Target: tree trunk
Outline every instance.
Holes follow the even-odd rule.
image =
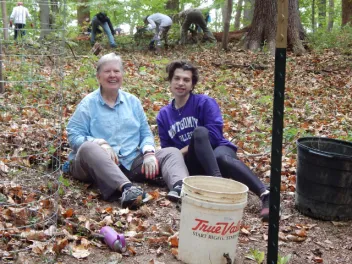
[[[255,0],[246,0],[244,5],[243,22],[244,26],[250,25],[251,21],[252,21],[254,12]]]
[[[314,33],[316,28],[315,21],[315,0],[312,0],[312,6],[311,4],[312,8],[312,17],[311,15],[312,29],[313,33]]]
[[[226,0],[221,7],[222,21],[222,25],[224,25],[226,21],[227,9],[227,0]]]
[[[319,20],[319,28],[323,28],[326,24],[326,0],[319,0],[319,6],[318,10],[319,10],[318,14]]]
[[[303,40],[305,36],[304,30],[300,20],[298,6],[298,0],[289,0],[289,9],[288,28],[287,37],[288,37],[287,41],[289,46],[292,47],[293,51],[296,55],[300,55],[304,53],[305,51],[301,40]]]
[[[5,0],[1,1],[2,16],[3,20],[2,23],[3,21],[3,30],[4,40],[8,40],[9,39],[8,24],[7,12],[6,5],[6,0]]]
[[[88,19],[90,19],[90,13],[89,0],[79,0],[79,2],[77,6],[77,16],[78,24],[81,28],[82,27],[85,25],[85,21]]]
[[[259,1],[255,1],[254,14],[252,22],[251,27],[246,38],[245,43],[246,48],[253,50],[258,50],[266,41],[268,45],[271,52],[275,51],[276,24],[277,20],[277,5],[276,1],[268,0],[263,0]]]
[[[226,16],[225,17],[224,29],[223,32],[224,32],[222,42],[222,47],[224,50],[228,50],[229,31],[230,27],[230,23],[232,11],[233,5],[233,0],[227,0]]]
[[[243,0],[238,0],[237,6],[236,9],[235,19],[234,26],[234,30],[238,30],[240,27],[241,18],[243,7]]]
[[[352,27],[352,0],[342,0],[342,26],[347,25],[349,22]]]
[[[252,50],[257,50],[265,43],[272,54],[275,54],[275,48],[277,21],[277,2],[270,0],[255,1],[254,17],[251,26],[244,43],[246,48]],[[298,0],[289,0],[288,34],[288,46],[292,48],[296,55],[302,55],[305,51],[301,41],[304,36],[303,28],[301,24],[298,9]]]
[[[329,12],[328,25],[328,29],[329,33],[333,28],[334,20],[334,0],[329,0],[329,10],[328,14]]]
[[[48,0],[42,0],[38,1],[40,9],[40,19],[41,31],[40,38],[42,39],[47,35],[50,33],[50,13],[49,4]]]

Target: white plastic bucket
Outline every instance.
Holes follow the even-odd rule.
[[[182,199],[182,204],[179,237],[179,249],[178,251],[179,259],[188,264],[226,264],[227,261],[223,254],[228,254],[234,263],[239,232],[244,209],[247,203],[247,197],[248,187],[241,183],[229,179],[207,176],[192,176],[184,179],[181,195]]]

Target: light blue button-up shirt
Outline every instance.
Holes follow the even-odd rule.
[[[69,160],[74,159],[79,148],[85,141],[92,141],[97,138],[105,139],[115,151],[118,157],[120,162],[126,169],[130,169],[133,161],[142,151],[146,147],[155,147],[154,138],[147,121],[143,108],[139,99],[132,94],[119,90],[119,96],[113,108],[107,105],[102,97],[100,89],[99,88],[85,97],[78,105],[73,115],[70,119],[66,129],[68,134],[68,138],[72,151],[69,155]]]

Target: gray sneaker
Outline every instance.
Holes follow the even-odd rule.
[[[143,191],[141,187],[132,186],[129,188],[124,190],[122,194],[121,203],[122,208],[136,209],[143,203],[143,199],[144,199],[146,195],[144,191]]]
[[[166,198],[170,200],[170,201],[177,202],[179,201],[181,197],[180,197],[182,186],[176,185],[178,186],[176,186],[167,194]]]

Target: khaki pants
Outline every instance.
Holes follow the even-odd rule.
[[[70,174],[76,179],[86,182],[91,182],[95,184],[101,192],[103,199],[111,201],[116,200],[120,197],[121,193],[120,190],[123,185],[132,181],[141,181],[146,180],[145,175],[141,173],[141,170],[143,162],[143,156],[142,154],[136,157],[130,170],[128,170],[122,166],[118,166],[111,160],[109,156],[98,144],[91,142],[85,142],[79,149],[75,159],[70,162]],[[175,183],[190,175],[185,164],[182,153],[177,148],[165,148],[156,152],[156,157],[159,163],[159,176],[161,176],[167,185],[169,189],[173,188]]]

